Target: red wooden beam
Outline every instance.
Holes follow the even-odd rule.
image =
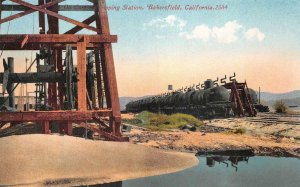
[[[0,43],[0,49],[7,50],[40,50],[42,45],[43,48],[43,43],[41,46],[41,43],[35,44],[33,43],[25,45],[23,48],[20,48],[20,46],[13,43],[9,43],[5,44],[6,43]],[[50,48],[54,50],[56,49],[63,50],[67,49],[66,48],[67,43],[63,43],[61,44],[45,44],[46,47],[52,47]],[[99,48],[99,46],[100,44],[93,43],[95,44],[88,43],[90,44],[87,44],[87,50],[93,50],[97,48]],[[73,50],[75,50],[77,49],[77,45],[75,44],[70,44]]]
[[[83,28],[79,26],[75,26],[75,27],[64,33],[67,34],[74,34],[83,29]],[[83,23],[88,25],[92,23],[92,22],[96,20],[96,16],[94,15],[91,16],[82,22]]]
[[[21,0],[9,0],[11,1],[24,6],[44,13],[57,18],[73,24],[96,32],[100,31],[97,28],[87,25],[83,23],[67,17],[54,12],[46,9],[41,8],[32,4],[25,2]]]
[[[10,21],[14,20],[15,19],[19,18],[32,13],[38,10],[33,10],[31,9],[29,10],[15,14],[2,19],[1,18],[0,16],[0,24]],[[43,5],[37,6],[37,7],[42,9],[50,7],[61,2],[66,1],[64,0],[56,0],[54,1],[53,1],[49,3]]]
[[[115,35],[79,35],[67,34],[63,35],[57,34],[48,34],[44,35],[38,34],[30,34],[28,35],[25,34],[21,35],[0,35],[0,43],[7,43],[5,44],[12,43],[20,43],[28,36],[27,42],[25,43],[30,44],[30,43],[39,44],[44,43],[61,44],[66,43],[70,44],[75,43],[82,41],[85,37],[87,43],[113,43],[117,42],[117,36]]]
[[[81,112],[79,111],[40,111],[20,112],[0,112],[0,122],[10,122],[19,121],[17,122],[24,121],[22,122],[31,121],[81,121],[92,120],[97,114],[97,116],[106,117],[113,115],[112,114],[111,110],[107,109],[102,109],[104,110],[97,110]]]
[[[58,11],[94,11],[95,9],[96,8],[92,5],[59,5],[58,7]],[[1,10],[4,11],[10,11],[8,12],[15,11],[24,11],[29,10],[29,8],[21,6],[22,5],[2,5],[2,6]],[[38,1],[42,1],[44,0],[40,0]]]
[[[22,41],[21,44],[21,48],[23,48],[27,42],[28,40],[28,35],[26,35]]]

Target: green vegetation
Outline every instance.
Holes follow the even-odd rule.
[[[275,108],[276,113],[286,113],[287,111],[287,107],[283,101],[276,101],[274,105],[274,110]]]
[[[133,125],[137,125],[142,124],[142,121],[140,119],[134,118],[132,119],[122,119],[122,122],[127,123]]]
[[[244,128],[236,128],[238,129],[234,129],[233,132],[235,134],[245,134],[246,133],[246,129]]]
[[[191,115],[178,113],[170,115],[162,114],[157,114],[145,111],[138,114],[137,113],[136,118],[132,119],[126,119],[122,120],[126,123],[127,123],[147,128],[154,130],[160,131],[170,129],[178,129],[183,127],[186,125],[197,127],[203,124],[204,123],[193,116],[191,116]]]

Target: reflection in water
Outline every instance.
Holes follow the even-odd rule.
[[[152,186],[159,187],[181,187],[185,186],[192,187],[206,186],[221,187],[238,187],[236,186],[251,187],[263,186],[270,187],[298,187],[300,182],[299,174],[300,172],[300,163],[298,159],[292,158],[259,157],[246,154],[222,154],[213,152],[215,153],[209,153],[198,157],[200,161],[198,166],[193,167],[183,171],[168,174],[149,177],[127,180],[120,182],[98,185],[94,185],[92,186],[107,187],[148,187]]]
[[[239,162],[245,161],[247,164],[250,157],[248,156],[210,156],[206,157],[206,163],[208,167],[213,167],[215,166],[215,162],[218,162],[220,164],[225,164],[227,168],[229,166],[229,162],[231,162],[231,166],[235,168],[235,169],[237,173],[238,168],[237,166]]]
[[[122,187],[122,181],[117,182],[103,184],[91,185],[85,186],[88,187]],[[83,186],[82,186],[80,187],[85,187]]]

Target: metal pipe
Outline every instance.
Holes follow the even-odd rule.
[[[10,73],[8,77],[8,82],[12,84],[12,85],[15,83],[26,83],[49,82],[53,83],[58,82],[65,82],[64,76],[62,73],[54,72],[48,72],[46,73]],[[0,73],[0,81],[3,81],[3,73]]]
[[[14,88],[14,83],[12,82],[8,82],[7,88],[9,95],[9,107],[14,108],[15,108],[15,103]],[[14,58],[10,57],[8,57],[8,69],[10,74],[13,73],[14,73]],[[3,78],[2,81],[3,83]]]

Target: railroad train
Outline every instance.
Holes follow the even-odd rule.
[[[169,93],[157,96],[149,97],[135,101],[129,102],[126,106],[126,112],[130,112],[137,113],[143,111],[148,111],[156,113],[160,112],[165,114],[180,113],[184,113],[193,115],[200,118],[228,117],[235,116],[235,104],[231,100],[231,91],[223,86],[219,86],[214,80],[208,79],[201,86],[201,88],[198,87],[201,85],[193,86],[188,88],[182,89]],[[248,89],[249,95],[251,96],[252,102],[254,106],[259,105],[256,92],[252,89]]]

